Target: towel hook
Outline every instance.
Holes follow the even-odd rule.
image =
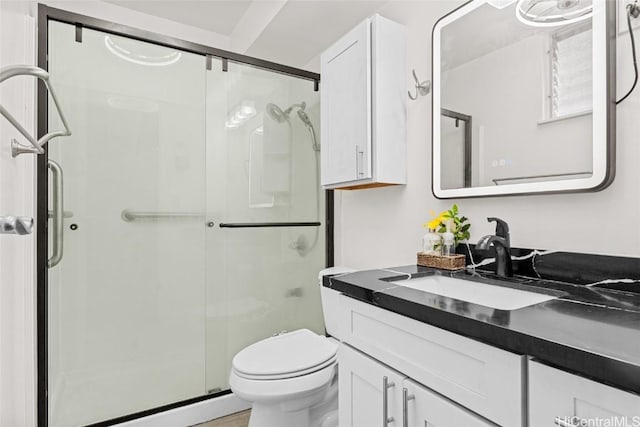
[[[420,82],[415,70],[413,68],[412,72],[415,82],[415,94],[413,96],[409,90],[408,93],[409,98],[413,100],[417,100],[419,96],[425,96],[430,93],[431,87],[431,81],[427,80]]]

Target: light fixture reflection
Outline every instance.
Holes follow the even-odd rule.
[[[256,115],[257,113],[254,101],[243,101],[241,104],[232,109],[232,113],[230,113],[224,125],[228,128],[237,128]]]
[[[489,4],[497,9],[503,9],[514,3],[517,0],[487,0],[488,5]]]
[[[173,64],[180,60],[182,53],[177,51],[173,51],[166,53],[166,49],[158,47],[159,53],[158,55],[150,55],[137,52],[133,52],[122,45],[120,41],[115,39],[110,36],[105,36],[104,40],[106,48],[113,54],[120,58],[132,63],[148,66],[165,66]],[[145,46],[146,48],[150,48],[150,46]]]
[[[519,0],[516,9],[516,17],[523,23],[530,26],[547,27],[557,26],[569,24],[581,21],[590,18],[593,14],[593,0]]]

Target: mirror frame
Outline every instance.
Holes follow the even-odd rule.
[[[573,192],[590,192],[603,190],[611,184],[615,176],[616,108],[616,2],[608,0],[594,0],[592,21],[593,29],[593,141],[592,145],[593,173],[590,178],[560,180],[478,187],[469,187],[454,189],[441,189],[440,119],[441,115],[441,35],[443,27],[488,2],[487,0],[471,0],[439,19],[433,27],[432,36],[432,138],[431,143],[432,165],[432,191],[434,196],[439,199],[503,196],[512,195],[562,193]]]

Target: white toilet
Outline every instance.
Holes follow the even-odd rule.
[[[252,410],[248,427],[338,427],[338,386],[336,354],[339,342],[334,339],[316,334],[304,328],[265,339],[249,346],[237,353],[232,362],[230,385],[233,392],[239,397],[252,403]],[[330,309],[340,293],[321,286],[321,296],[326,327],[329,334],[334,335],[333,328],[337,320]],[[320,285],[324,275],[350,272],[354,270],[338,267],[320,271]]]

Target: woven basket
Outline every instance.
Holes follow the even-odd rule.
[[[465,255],[442,256],[432,255],[420,252],[417,252],[417,264],[421,266],[450,270],[456,270],[465,268],[466,264],[466,259]]]

